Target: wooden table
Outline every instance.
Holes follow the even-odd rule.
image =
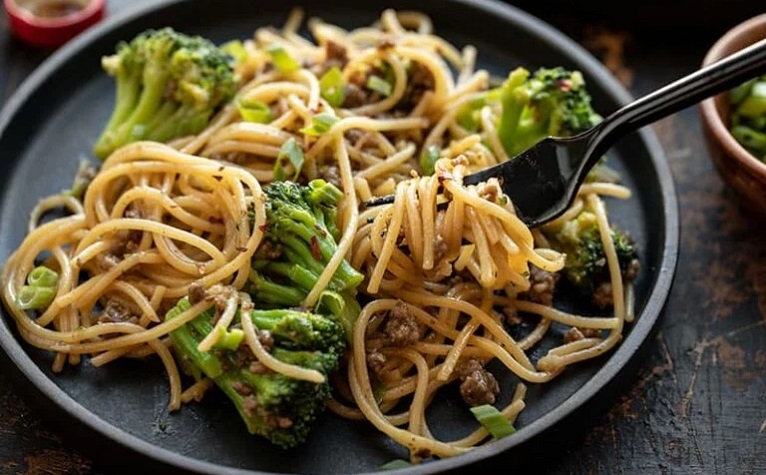
[[[703,141],[697,108],[691,108],[654,125],[671,165],[679,193],[682,224],[680,258],[675,283],[655,337],[648,342],[628,384],[610,402],[610,409],[594,416],[575,437],[530,463],[537,473],[568,474],[766,474],[766,242],[766,224],[740,211],[713,168]],[[562,9],[551,8],[554,2],[515,2],[559,27],[596,53],[637,97],[698,68],[705,51],[719,34],[752,12],[724,10],[716,21],[716,11],[705,10],[696,24],[692,17],[676,26],[660,21],[652,29],[647,16],[602,16],[587,22]],[[7,379],[0,373],[0,474],[101,474],[86,457],[67,446],[63,436],[50,431],[16,394]],[[6,100],[22,80],[49,54],[26,46],[9,37],[4,18],[0,22],[0,97]],[[110,14],[120,10],[129,2],[109,1]],[[683,14],[675,10],[676,20]]]

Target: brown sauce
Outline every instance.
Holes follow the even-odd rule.
[[[32,13],[38,17],[49,18],[54,18],[68,16],[80,12],[84,7],[82,3],[71,0],[54,0],[50,1],[39,2],[32,9]]]

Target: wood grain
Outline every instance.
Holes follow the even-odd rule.
[[[638,368],[606,413],[594,415],[582,432],[550,454],[512,463],[535,468],[536,473],[567,474],[687,474],[766,474],[766,274],[766,224],[741,210],[716,174],[703,141],[696,106],[653,125],[668,156],[680,197],[681,250],[676,279],[655,338],[648,342]],[[519,4],[564,30],[594,52],[637,97],[696,69],[714,38],[699,34],[693,41],[641,42],[636,31],[621,29],[619,19],[610,20],[608,27],[572,17],[551,16],[550,8],[543,9],[530,1]],[[32,413],[4,376],[0,376],[0,475],[98,474],[89,460],[66,445],[66,434],[53,433]],[[30,48],[6,36],[0,37],[0,93],[5,100],[31,70],[50,53]],[[110,13],[122,9],[127,2],[110,1]],[[0,31],[8,31],[2,18]]]

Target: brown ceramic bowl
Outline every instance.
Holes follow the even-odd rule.
[[[766,164],[747,151],[729,132],[729,114],[730,108],[728,92],[703,101],[700,105],[701,119],[709,149],[714,162],[722,177],[746,207],[766,215]],[[707,53],[703,61],[703,67],[713,63],[766,37],[766,13],[740,23],[722,36]]]

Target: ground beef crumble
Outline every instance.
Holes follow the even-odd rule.
[[[394,346],[407,346],[416,343],[420,338],[420,328],[417,319],[410,314],[405,304],[400,301],[389,313],[383,328],[384,334],[388,343]]]
[[[102,313],[101,314],[98,319],[98,323],[138,323],[139,317],[132,312],[123,302],[115,298],[111,298],[107,302]]]
[[[552,306],[556,285],[560,277],[560,274],[545,271],[533,265],[530,265],[530,289],[526,292],[520,294],[520,298],[526,299],[548,306]]]
[[[461,381],[459,390],[462,397],[467,404],[472,407],[487,404],[494,404],[498,395],[500,390],[498,382],[492,374],[484,368],[482,362],[475,358],[470,358],[461,362],[456,366],[455,371]]]
[[[205,299],[206,294],[206,290],[203,283],[200,281],[194,281],[189,287],[188,292],[189,298],[189,302],[193,305],[198,303]]]
[[[600,308],[604,308],[611,307],[613,304],[612,286],[610,282],[607,281],[600,284],[595,290],[592,295],[592,300],[595,305]]]

